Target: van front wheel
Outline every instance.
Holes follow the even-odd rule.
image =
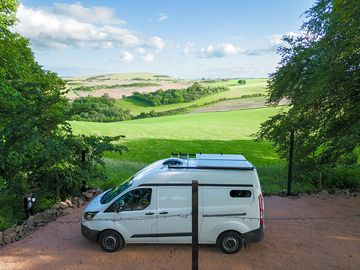
[[[124,245],[124,241],[122,237],[118,232],[111,230],[106,230],[108,231],[103,231],[99,236],[99,240],[101,248],[105,251],[108,252],[113,252],[117,250],[122,248]]]
[[[237,252],[242,248],[243,244],[243,239],[242,239],[240,234],[234,231],[230,231],[222,233],[219,237],[218,242],[218,244],[219,246],[222,251],[227,254],[233,254]]]

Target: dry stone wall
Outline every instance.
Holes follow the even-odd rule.
[[[101,193],[101,190],[98,189],[94,190],[89,190],[85,192],[80,196],[74,197],[61,202],[46,210],[42,212],[37,213],[31,216],[20,225],[16,224],[9,228],[3,231],[0,231],[0,247],[18,241],[23,238],[29,235],[34,231],[40,228],[50,222],[55,221],[59,217],[67,215],[73,213],[75,207],[81,207],[85,205],[91,198]]]

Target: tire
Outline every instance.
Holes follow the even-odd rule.
[[[218,244],[220,248],[224,253],[228,254],[232,254],[236,253],[242,249],[244,242],[240,234],[234,231],[228,231],[221,234],[218,239]]]
[[[124,247],[124,241],[121,235],[117,232],[113,230],[108,230],[100,233],[99,238],[99,242],[102,249],[107,252],[113,252]]]

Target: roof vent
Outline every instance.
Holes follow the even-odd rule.
[[[183,165],[183,160],[182,160],[178,158],[170,158],[166,160],[163,163],[163,165]]]

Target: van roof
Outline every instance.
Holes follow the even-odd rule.
[[[191,155],[187,154],[183,154],[177,158],[171,157],[173,158],[166,159],[163,163],[163,165],[168,165],[169,168],[173,168],[184,169],[188,168],[195,169],[222,169],[245,170],[251,170],[255,168],[243,155],[227,154],[199,154]]]

